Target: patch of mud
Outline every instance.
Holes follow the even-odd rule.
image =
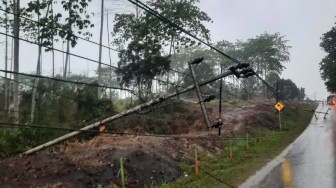
[[[225,142],[221,140],[161,137],[127,136],[120,136],[101,134],[84,143],[73,142],[68,144],[66,148],[61,151],[42,151],[32,155],[28,156],[8,158],[0,162],[0,179],[1,187],[93,187],[114,185],[121,186],[120,164],[119,161],[123,157],[126,187],[143,187],[147,185],[173,181],[179,177],[182,173],[178,166],[182,159],[188,162],[192,163],[194,159],[194,144],[197,144],[201,153],[206,153],[208,157],[214,156],[225,147]],[[224,123],[221,137],[244,136],[247,130],[260,126],[270,128],[275,124],[276,120],[272,107],[264,101],[260,102],[257,101],[253,103],[248,103],[238,106],[232,105],[228,105],[223,108],[222,116]],[[166,126],[175,135],[193,137],[205,137],[209,138],[213,137],[218,138],[217,129],[207,131],[204,123],[202,114],[199,106],[193,105],[188,112],[168,116],[162,126]],[[210,122],[215,122],[218,115],[218,108],[208,105],[207,109],[209,113]],[[199,155],[200,160],[205,156]]]

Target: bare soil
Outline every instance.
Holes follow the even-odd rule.
[[[68,142],[65,147],[43,151],[27,156],[17,156],[0,161],[0,179],[1,187],[89,187],[110,186],[121,187],[120,166],[119,160],[122,156],[124,165],[126,187],[142,187],[154,184],[158,185],[164,182],[168,182],[176,180],[182,173],[179,167],[181,160],[192,162],[194,155],[194,144],[197,144],[201,153],[206,153],[208,157],[214,156],[225,147],[225,141],[212,139],[179,138],[169,137],[160,137],[100,134],[85,142],[81,143],[74,141]],[[271,128],[276,125],[276,117],[274,114],[273,101],[255,101],[248,103],[238,103],[232,102],[225,105],[223,110],[222,117],[224,121],[224,125],[221,137],[227,138],[230,137],[243,136],[247,131],[256,127],[264,127]],[[169,117],[166,117],[162,125],[167,127],[175,136],[186,137],[218,138],[217,129],[207,131],[199,106],[195,105],[191,105],[185,113],[175,113]],[[218,119],[218,109],[214,106],[208,105],[207,109],[212,123]],[[134,132],[134,130],[129,130],[129,132]]]

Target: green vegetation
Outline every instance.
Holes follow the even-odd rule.
[[[113,30],[114,41],[114,45],[120,48],[118,66],[119,68],[116,72],[121,85],[130,86],[137,89],[137,94],[140,101],[145,101],[151,96],[153,81],[154,77],[161,77],[168,72],[168,81],[169,79],[169,71],[171,62],[170,58],[172,53],[173,48],[178,49],[182,47],[194,46],[195,42],[184,35],[179,31],[165,23],[159,21],[156,17],[145,11],[141,11],[137,8],[135,13],[116,14],[114,19],[115,23]],[[162,15],[168,18],[172,18],[173,22],[182,26],[193,34],[198,35],[203,39],[210,40],[210,32],[202,23],[211,21],[207,14],[199,9],[196,5],[200,0],[176,1],[149,0],[147,4]],[[164,46],[171,46],[168,55],[164,51]]]
[[[322,60],[320,63],[320,68],[321,76],[324,81],[328,91],[331,92],[335,93],[336,91],[336,73],[335,75],[336,69],[336,26],[333,26],[331,30],[323,34],[322,39],[321,37],[322,43],[321,41],[320,45],[322,48],[327,54]]]
[[[178,114],[185,112],[188,108],[188,105],[181,101],[172,99],[172,100],[165,102],[154,108],[147,109],[143,111],[133,115],[129,116],[129,118],[122,119],[111,123],[113,125],[119,125],[117,126],[110,126],[108,129],[112,131],[119,131],[117,132],[128,130],[133,130],[155,134],[171,134],[169,127],[163,126],[164,122],[167,121],[167,116],[172,117],[175,113]]]
[[[284,128],[285,131],[274,131],[263,129],[257,130],[256,128],[249,133],[249,150],[246,149],[246,138],[240,139],[232,138],[232,147],[233,157],[231,160],[229,157],[230,150],[229,141],[223,143],[223,148],[225,148],[221,153],[214,157],[210,157],[205,153],[199,152],[199,175],[195,175],[195,165],[187,161],[182,160],[180,164],[182,175],[176,182],[170,183],[170,187],[226,187],[224,184],[206,174],[205,171],[217,178],[229,184],[236,186],[240,185],[244,181],[276,156],[281,153],[281,151],[298,137],[305,129],[309,123],[312,117],[312,112],[300,111],[301,110],[296,111],[289,109],[284,109],[282,113],[282,120],[286,126]],[[302,105],[301,109],[313,108],[317,105]],[[262,138],[262,144],[259,143],[259,138]]]
[[[34,124],[44,126],[68,128],[73,128],[77,129],[106,117],[115,114],[114,106],[111,101],[105,98],[98,100],[96,87],[76,85],[64,85],[58,82],[47,80],[40,80],[38,85],[39,91],[37,97],[37,104],[35,113]],[[30,115],[32,88],[28,83],[32,83],[32,80],[23,76],[20,82],[27,83],[26,85],[22,84],[21,89],[20,117],[19,122],[26,125],[25,127],[12,129],[11,127],[4,128],[0,128],[0,158],[7,157],[18,154],[30,148],[48,141],[63,135],[70,131],[39,129],[29,127],[30,121]],[[5,122],[16,122],[12,112],[2,111],[0,113],[0,121]],[[93,79],[89,79],[79,75],[75,75],[68,78],[74,81],[86,81],[93,84],[97,83]]]
[[[138,104],[164,94],[181,89],[176,84],[186,86],[192,84],[187,66],[187,62],[199,56],[204,56],[204,62],[194,67],[199,80],[204,80],[219,73],[219,66],[229,66],[232,62],[222,56],[199,45],[177,29],[162,22],[155,17],[137,7],[134,12],[115,14],[113,27],[111,31],[113,44],[119,50],[118,68],[112,71],[111,67],[104,67],[98,70],[98,75],[102,76],[103,82],[98,83],[105,86],[126,87],[138,95],[127,98],[113,90],[102,88],[102,96],[98,95],[98,87],[94,87],[71,84],[65,84],[61,82],[22,76],[5,74],[5,78],[0,80],[0,92],[1,104],[0,120],[4,122],[25,124],[27,127],[14,129],[0,128],[0,158],[12,156],[63,134],[67,131],[56,131],[33,129],[28,124],[60,127],[77,129],[84,126],[128,109]],[[16,33],[24,38],[42,44],[45,51],[52,51],[49,47],[56,46],[65,41],[67,51],[63,68],[63,75],[54,75],[55,61],[54,54],[52,60],[53,65],[52,77],[59,79],[65,79],[93,84],[97,84],[97,78],[79,75],[67,75],[70,45],[75,47],[80,37],[90,38],[90,29],[94,26],[91,22],[91,15],[88,11],[91,0],[50,1],[46,0],[24,2],[21,8],[10,0],[5,0],[0,3],[0,8],[15,13],[15,9],[20,8],[20,16],[37,20],[41,24],[22,18],[13,18],[6,13],[0,15],[0,25],[7,29],[6,33]],[[242,61],[251,63],[251,67],[274,87],[285,64],[289,60],[288,41],[278,33],[270,34],[266,32],[245,41],[238,40],[234,43],[222,40],[214,44],[217,48]],[[178,25],[182,26],[192,34],[210,43],[210,32],[205,26],[205,22],[211,22],[211,18],[197,6],[200,0],[174,1],[148,0],[148,5]],[[110,126],[110,130],[119,131],[136,128],[149,133],[171,133],[164,127],[160,126],[165,119],[165,114],[176,112],[183,112],[184,107],[182,102],[175,102],[160,109],[145,109],[142,113],[151,112],[145,116],[133,115],[129,118],[111,122],[110,125],[117,124],[119,126]],[[232,92],[236,98],[249,99],[256,97],[273,98],[272,93],[255,77],[238,81],[233,75],[224,80],[223,89],[225,93],[223,101],[232,99]],[[299,90],[291,80],[285,80],[280,93],[288,99],[304,99],[304,90]],[[218,94],[219,81],[217,81],[201,88],[204,94]],[[15,39],[14,50],[14,71],[22,72],[19,68],[18,56],[18,39]],[[6,37],[5,63],[7,71],[9,60],[8,37]],[[42,58],[38,58],[36,75],[42,74],[40,63]],[[185,74],[178,74],[170,69],[177,70]],[[167,87],[166,81],[175,82]],[[15,24],[20,22],[20,27],[14,28]],[[38,57],[43,53],[39,47]],[[189,92],[187,96],[192,96],[195,92]],[[13,76],[14,80],[8,78]]]
[[[39,102],[38,102],[34,124],[49,127],[72,128],[78,129],[84,126],[128,109],[138,104],[138,101],[131,101],[129,98],[125,99],[120,99],[114,104],[109,100],[105,98],[101,99],[97,99],[97,88],[88,86],[62,87],[57,83],[40,80],[39,85],[40,91],[38,96]],[[30,115],[29,110],[30,110],[31,88],[22,91],[23,100],[21,101],[20,122],[24,122],[26,126],[18,128],[6,127],[0,127],[0,159],[12,156],[23,152],[32,147],[39,145],[70,132],[66,130],[42,129],[37,129],[29,126]],[[108,130],[121,132],[127,130],[136,130],[153,134],[168,134],[171,132],[166,127],[162,126],[167,114],[180,113],[186,111],[187,105],[180,101],[173,100],[161,104],[158,108],[150,108],[125,118],[110,123],[111,126],[107,127]],[[6,112],[1,110],[0,115],[0,121],[5,122],[12,122],[15,121],[11,112],[7,120],[5,116]],[[86,139],[94,134],[87,133],[82,135],[79,139]],[[77,75],[76,80],[84,79]],[[94,80],[92,83],[96,83]]]

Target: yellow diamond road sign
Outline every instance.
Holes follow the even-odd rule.
[[[282,103],[280,102],[278,102],[275,106],[275,107],[278,111],[282,111],[280,110],[284,107]]]

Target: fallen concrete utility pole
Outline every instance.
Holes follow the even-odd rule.
[[[75,131],[65,135],[41,145],[31,149],[23,153],[23,154],[27,155],[32,154],[36,152],[56,144],[61,142],[78,135],[82,133],[84,131],[91,129],[96,128],[104,124],[115,120],[126,116],[146,108],[160,103],[165,100],[172,98],[183,93],[185,93],[194,89],[195,89],[195,85],[190,85],[192,86],[187,87],[183,90],[177,91],[173,94],[167,95],[148,102],[135,107],[123,112],[110,117],[82,128],[78,131]],[[203,86],[207,84],[215,81],[219,79],[230,75],[234,73],[230,70],[216,76],[207,80],[199,82],[199,86]],[[236,69],[248,66],[248,64],[240,64],[232,67],[232,68]],[[240,71],[236,71],[239,73],[240,75]]]

